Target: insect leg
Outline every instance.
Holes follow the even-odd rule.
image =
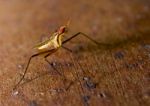
[[[75,66],[75,62],[71,54],[71,59],[73,62],[74,63],[74,66],[76,69],[73,70],[72,74],[74,76],[74,78],[76,78],[76,80],[78,80],[81,90],[80,92],[80,89],[78,88],[79,93],[81,97],[81,100],[83,100],[84,106],[89,106],[89,104],[88,101],[85,100],[86,98],[88,98],[88,95],[86,95],[86,92],[84,90],[83,86],[82,86],[82,81],[80,80],[79,74],[78,74],[76,66]],[[74,74],[76,74],[74,75]],[[76,75],[76,76],[75,76]],[[80,93],[81,92],[81,93]]]
[[[50,52],[52,50],[49,50],[47,51],[42,52],[32,55],[29,59],[27,65],[23,74],[23,75],[19,81],[15,86],[13,89],[14,91],[17,87],[21,82],[24,78],[26,73],[27,73],[28,68],[32,58],[36,57],[43,54]],[[53,50],[55,49],[51,49]]]
[[[78,36],[78,35],[82,35],[87,38],[91,41],[97,45],[101,46],[99,45],[104,46],[111,46],[108,44],[100,43],[96,41],[90,37],[86,34],[82,32],[79,32],[75,34],[66,40],[61,43],[64,44],[71,40],[72,39]]]
[[[63,75],[54,67],[54,65],[48,61],[47,57],[51,55],[51,54],[55,52],[54,50],[54,52],[52,51],[53,52],[48,54],[44,57],[45,59],[45,61],[56,71],[59,75]]]
[[[64,74],[60,73],[54,66],[53,64],[48,61],[47,57],[51,55],[51,53],[48,54],[44,57],[46,62],[57,72],[60,76],[63,76],[65,83],[67,80],[67,79]],[[66,92],[67,91],[73,83],[72,80],[67,87],[65,87]]]
[[[61,47],[66,50],[72,53],[74,52],[70,49],[62,45]]]

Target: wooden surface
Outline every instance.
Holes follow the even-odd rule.
[[[79,1],[75,0],[29,0],[31,1],[23,0],[1,0],[0,3],[0,79],[0,106],[81,106],[87,105],[94,106],[150,106],[150,27],[150,4],[149,0],[124,0],[126,1],[118,0],[91,0],[91,3],[86,0]],[[71,53],[61,49],[55,54],[49,57],[49,61],[53,64],[56,70],[53,69],[42,57],[38,57],[32,60],[30,67],[24,81],[24,84],[14,91],[11,90],[21,77],[29,57],[32,53],[32,47],[37,43],[48,36],[55,31],[55,29],[67,22],[68,18],[71,18],[70,32],[66,38],[79,31],[81,31],[100,42],[110,44],[112,45],[108,47],[102,46],[99,47],[94,44],[82,36],[79,37],[64,45],[75,52]],[[61,72],[62,76],[55,72],[57,71]]]

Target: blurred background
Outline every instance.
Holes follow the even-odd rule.
[[[0,0],[0,80],[0,106],[9,106],[7,105],[16,106],[78,106],[83,105],[88,106],[120,106],[139,106],[143,105],[147,106],[150,105],[150,66],[149,62],[150,58],[150,0],[94,0],[90,1],[84,0],[77,1],[77,0],[6,0]],[[83,32],[99,42],[112,45],[109,48],[105,47],[99,48],[88,40],[81,36],[76,38],[66,45],[66,46],[75,52],[71,54],[63,50],[63,49],[49,58],[49,61],[55,62],[55,67],[64,74],[68,81],[64,80],[63,77],[58,75],[41,57],[32,60],[28,74],[27,73],[25,81],[32,79],[34,80],[21,86],[16,91],[12,91],[13,86],[18,82],[26,65],[28,58],[33,54],[32,49],[35,44],[48,37],[59,27],[67,23],[68,19],[72,19],[69,28],[69,32],[66,38],[78,32]],[[71,85],[68,90],[63,90],[66,86]],[[34,79],[38,76],[44,74],[44,76]]]

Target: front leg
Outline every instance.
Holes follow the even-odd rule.
[[[61,47],[66,50],[72,53],[74,52],[70,49],[62,45]]]
[[[79,32],[75,34],[69,38],[62,42],[62,44],[64,44],[71,40],[72,39],[78,36],[78,35],[82,35],[87,38],[98,46],[106,47],[106,48],[110,47],[110,44],[107,44],[98,42],[90,37],[86,34],[82,32]]]
[[[90,37],[84,33],[80,32],[79,32],[75,34],[66,40],[62,42],[62,44],[66,43],[72,39],[78,36],[79,35],[83,35],[84,36],[96,44],[99,45],[100,43],[94,40]]]

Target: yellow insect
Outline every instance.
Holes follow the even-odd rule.
[[[24,78],[29,66],[30,62],[32,58],[37,56],[45,54],[44,55],[44,57],[47,62],[48,62],[47,57],[51,55],[51,54],[55,52],[61,47],[65,49],[70,51],[71,50],[67,48],[62,45],[66,43],[69,41],[79,35],[83,35],[84,36],[93,42],[98,45],[99,45],[101,44],[91,38],[85,34],[81,32],[79,32],[67,39],[63,41],[62,39],[65,34],[67,34],[68,30],[69,20],[68,23],[66,25],[62,26],[54,33],[52,35],[49,39],[39,44],[37,44],[34,48],[38,50],[38,52],[37,53],[32,55],[29,59],[26,67],[22,77],[21,78],[14,88],[15,90],[17,87],[21,82]]]

